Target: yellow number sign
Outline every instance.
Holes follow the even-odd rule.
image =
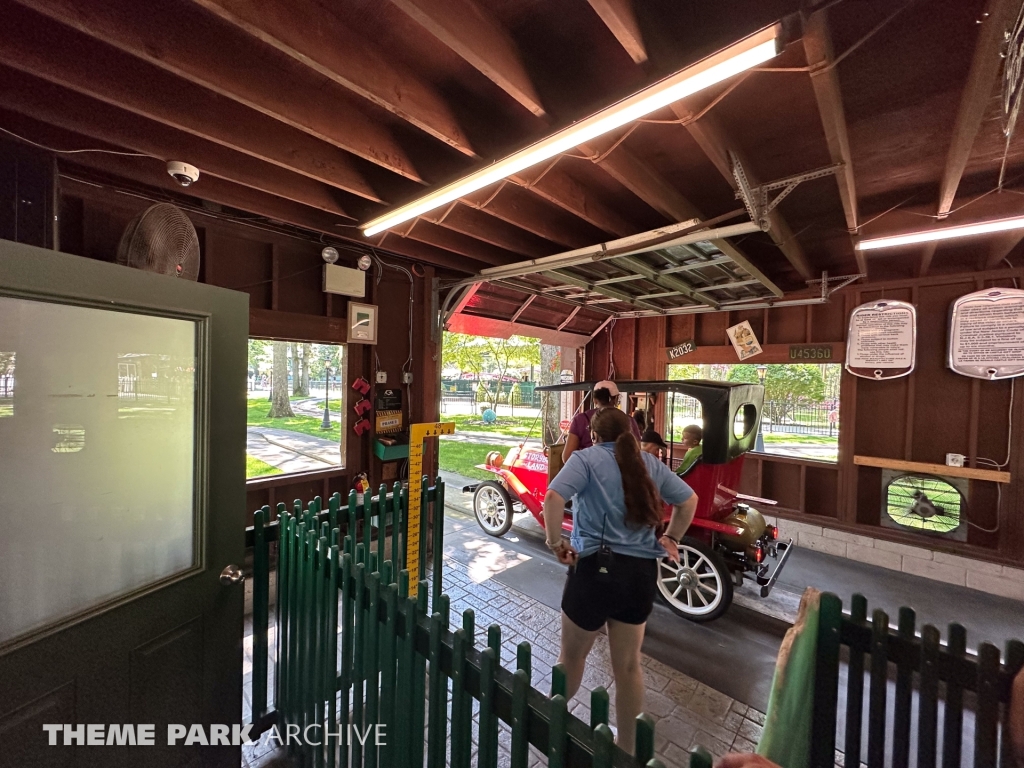
[[[455,424],[450,422],[412,424],[410,428],[409,467],[408,520],[405,563],[409,574],[409,595],[416,598],[418,591],[420,567],[421,511],[422,496],[421,483],[423,465],[423,447],[426,439],[455,433]]]

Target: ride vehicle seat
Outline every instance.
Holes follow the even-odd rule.
[[[698,445],[689,450],[685,455],[675,471],[681,478],[685,478],[700,462],[702,457],[702,447]]]

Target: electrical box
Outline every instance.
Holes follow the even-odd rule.
[[[323,292],[328,293],[360,298],[364,298],[366,283],[365,279],[366,273],[360,270],[325,263],[323,270]]]
[[[375,397],[375,430],[378,435],[385,434],[394,434],[402,431],[404,427],[403,418],[403,401],[401,389],[392,389],[378,388]]]

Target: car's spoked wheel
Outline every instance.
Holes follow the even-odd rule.
[[[497,483],[490,481],[479,484],[475,492],[473,501],[474,513],[479,524],[484,531],[490,535],[498,537],[502,536],[510,530],[512,524],[513,514],[512,501],[506,489]]]
[[[658,585],[660,592],[672,610],[687,618],[698,622],[709,621],[722,615],[727,609],[732,600],[733,586],[726,567],[721,558],[707,545],[696,540],[684,539],[679,546],[680,563],[674,563],[666,558],[659,562]]]

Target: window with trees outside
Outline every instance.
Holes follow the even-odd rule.
[[[842,366],[838,364],[772,364],[764,366],[753,364],[730,365],[669,365],[669,379],[706,379],[760,383],[759,367],[764,368],[765,397],[761,425],[761,438],[765,453],[835,462],[838,458],[838,439],[840,419],[839,385]],[[668,407],[672,409],[674,436],[677,441],[682,438],[682,429],[689,423],[700,424],[702,417],[699,401],[677,394]]]
[[[246,474],[248,479],[271,475],[316,471],[344,467],[345,431],[342,427],[345,414],[345,346],[339,345],[250,339],[248,344],[247,420]]]

